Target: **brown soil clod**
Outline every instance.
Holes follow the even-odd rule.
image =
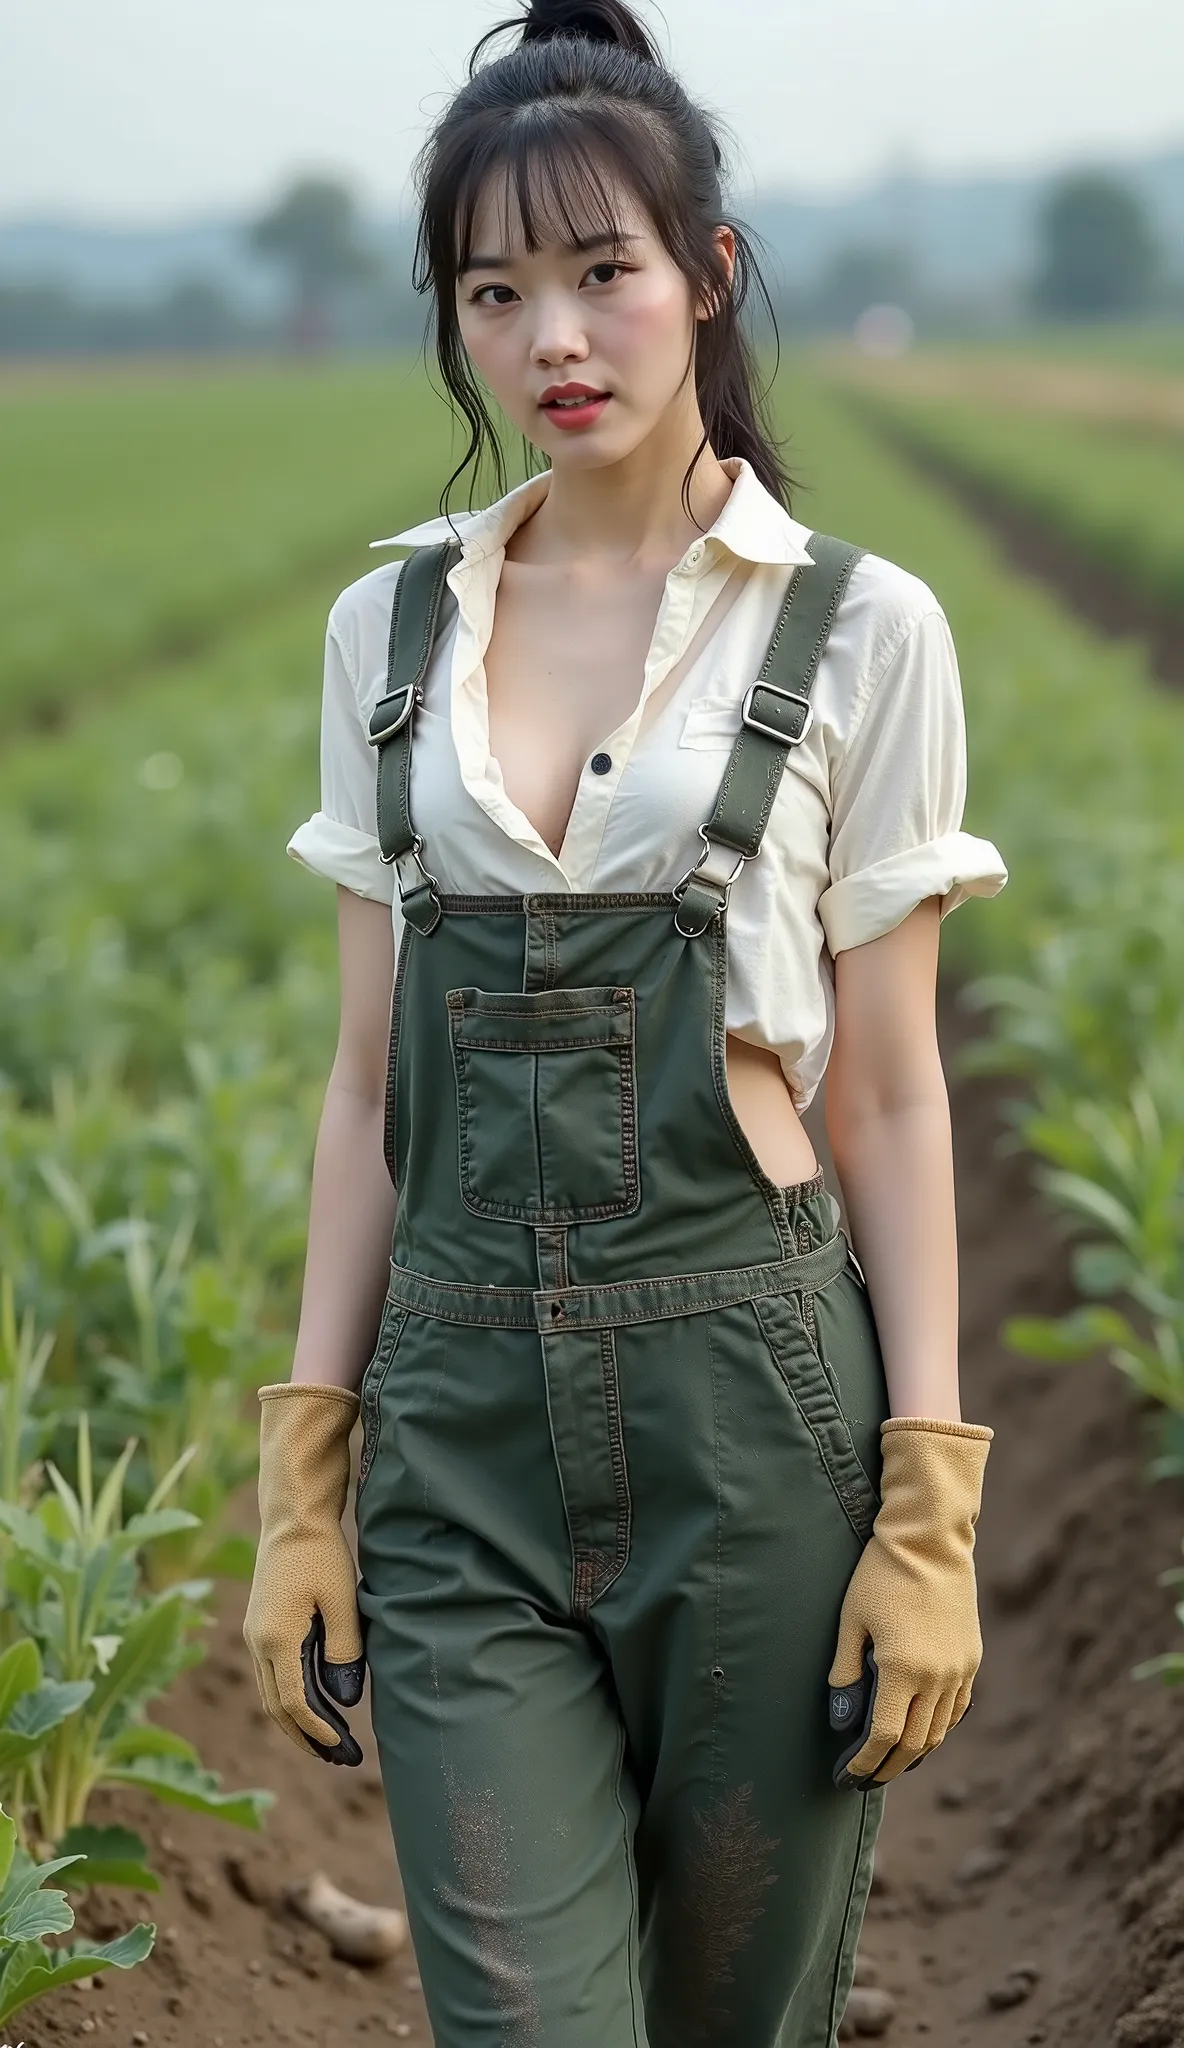
[[[988,1991],[986,2001],[988,2009],[995,2011],[1005,2010],[1022,2004],[1030,1998],[1039,1981],[1040,1975],[1039,1969],[1032,1963],[1022,1963],[1013,1967],[1002,1981]]]

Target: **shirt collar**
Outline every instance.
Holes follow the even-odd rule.
[[[813,565],[805,544],[813,529],[795,520],[761,482],[745,458],[725,458],[721,466],[733,480],[733,488],[718,517],[702,539],[715,542],[732,555],[755,563]],[[551,471],[533,477],[485,509],[439,517],[370,543],[371,547],[399,546],[418,547],[445,541],[459,541],[465,562],[503,549],[513,531],[535,511],[548,493]]]

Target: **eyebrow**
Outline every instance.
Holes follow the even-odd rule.
[[[620,234],[616,235],[597,235],[572,241],[561,245],[564,253],[573,254],[586,254],[605,249],[617,249],[637,242],[642,238],[636,234]],[[457,273],[460,277],[477,270],[496,270],[508,268],[515,259],[505,254],[485,254],[473,253]]]

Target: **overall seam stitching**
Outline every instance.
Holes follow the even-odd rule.
[[[626,1751],[626,1732],[623,1720],[619,1720],[617,1744],[617,1761],[614,1779],[614,1798],[622,1819],[622,1842],[630,1902],[627,1931],[626,1959],[633,2041],[633,2048],[645,2048],[644,2031],[639,2032],[638,1998],[639,1904],[635,1864],[629,1836],[629,1817],[620,1791]]]
[[[826,2048],[833,2048],[838,2024],[841,2016],[836,2010],[840,1980],[846,1958],[848,1936],[853,1910],[869,1816],[869,1802],[866,1796],[861,1799],[860,1822],[845,1908],[840,1929],[832,1975]]]

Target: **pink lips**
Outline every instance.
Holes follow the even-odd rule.
[[[577,383],[549,386],[540,399],[540,406],[557,425],[568,431],[589,426],[600,417],[610,400],[611,394]]]

